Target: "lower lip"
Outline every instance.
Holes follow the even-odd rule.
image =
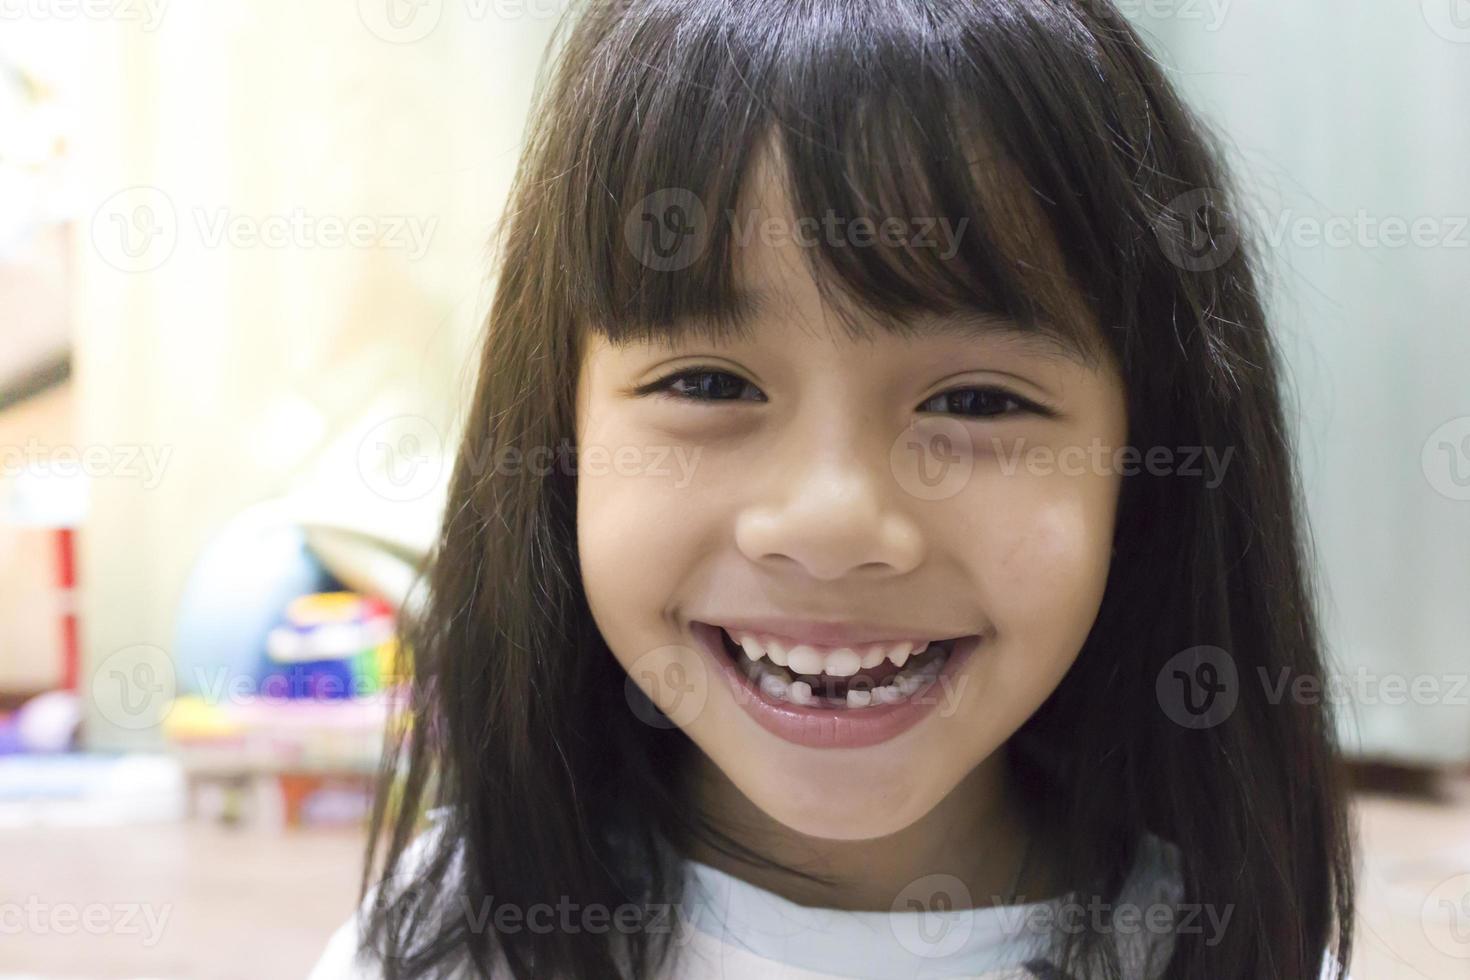
[[[858,708],[824,708],[775,700],[763,692],[741,672],[725,649],[720,628],[696,621],[691,628],[702,649],[713,661],[730,686],[738,704],[765,730],[791,743],[811,748],[864,748],[889,741],[915,725],[938,707],[943,699],[938,696],[941,687],[962,668],[978,645],[980,637],[970,636],[957,641],[938,675],[928,684],[901,701]]]

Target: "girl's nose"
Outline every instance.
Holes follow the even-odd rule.
[[[775,487],[780,500],[765,499],[741,510],[736,525],[736,544],[749,560],[779,570],[779,566],[793,564],[814,578],[826,581],[852,576],[897,576],[913,570],[922,560],[924,544],[920,528],[901,503],[906,496],[889,470],[886,455],[867,461],[827,452],[803,465],[785,467],[783,476],[763,485]]]

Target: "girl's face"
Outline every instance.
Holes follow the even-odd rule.
[[[807,836],[854,841],[896,833],[927,814],[976,766],[993,755],[1052,692],[1075,658],[1096,617],[1107,576],[1120,478],[1108,462],[1127,434],[1123,385],[1113,368],[992,321],[924,319],[922,335],[906,340],[874,328],[870,340],[850,340],[821,299],[800,251],[826,229],[797,226],[778,184],[765,169],[755,185],[754,232],[739,250],[737,280],[758,303],[749,339],[720,345],[699,338],[615,347],[595,337],[585,354],[577,390],[578,538],[584,588],[601,635],[633,680],[749,800],[778,822]],[[648,386],[681,372],[660,391]]]

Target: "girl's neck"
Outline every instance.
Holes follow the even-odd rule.
[[[726,834],[755,851],[782,864],[831,878],[831,886],[744,863],[698,840],[687,843],[684,855],[804,906],[859,911],[908,911],[899,896],[911,894],[927,902],[935,888],[926,888],[919,896],[911,886],[929,874],[954,876],[964,884],[972,907],[1036,900],[1054,886],[1045,862],[1047,849],[1028,825],[1004,755],[1000,753],[973,769],[950,794],[915,824],[889,836],[859,841],[835,841],[800,834],[775,821],[752,804],[703,754],[696,751],[687,791],[696,808]],[[962,902],[964,893],[949,896]]]

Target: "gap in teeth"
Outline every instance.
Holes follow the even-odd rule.
[[[815,693],[812,683],[821,681],[821,677],[794,672],[789,666],[775,663],[765,658],[752,660],[747,656],[738,656],[737,661],[745,674],[767,697],[792,703],[832,707],[859,708],[895,702],[910,696],[938,675],[949,655],[948,646],[932,641],[921,653],[909,658],[897,673],[875,686],[867,684],[865,680],[847,689],[845,700],[832,698]],[[729,646],[736,646],[726,633]],[[731,654],[736,655],[739,650],[731,649]]]

